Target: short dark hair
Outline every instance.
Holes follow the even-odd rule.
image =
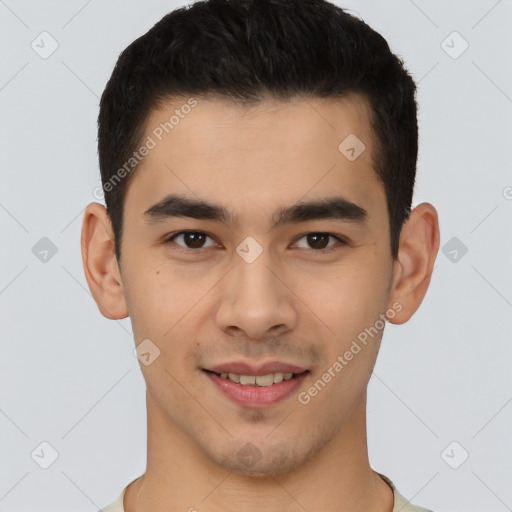
[[[396,260],[402,226],[410,212],[415,181],[418,146],[416,87],[401,58],[392,53],[385,39],[359,18],[324,0],[204,0],[182,7],[167,14],[146,33],[134,41],[121,53],[101,98],[98,120],[98,143],[99,163],[107,210],[113,228],[116,258],[120,262],[124,199],[133,171],[126,176],[126,163],[141,142],[149,114],[164,102],[177,97],[218,97],[245,104],[254,104],[269,96],[282,100],[304,95],[311,98],[340,98],[352,93],[362,93],[368,101],[375,150],[373,156],[375,171],[384,185],[389,217],[391,254]],[[123,179],[111,180],[124,165]]]

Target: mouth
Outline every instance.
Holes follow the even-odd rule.
[[[266,408],[277,404],[296,392],[310,373],[309,369],[298,372],[281,372],[263,373],[250,375],[230,372],[219,372],[203,368],[203,372],[221,395],[240,406],[250,408]]]

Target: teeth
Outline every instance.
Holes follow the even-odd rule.
[[[256,376],[250,376],[240,375],[239,380],[240,384],[247,385],[254,385],[256,382]]]
[[[255,379],[255,383],[260,386],[269,386],[273,384],[274,383],[273,374],[267,374],[269,375],[257,376]]]
[[[284,380],[289,380],[295,375],[291,372],[283,373],[275,373],[264,375],[258,376],[254,376],[240,375],[232,373],[222,372],[220,375],[221,378],[228,379],[234,382],[244,385],[254,386],[255,385],[265,387],[282,382]]]

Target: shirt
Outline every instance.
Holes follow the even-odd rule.
[[[378,473],[390,486],[393,490],[394,498],[394,504],[392,512],[432,512],[432,511],[412,504],[400,494],[390,479],[382,474]],[[139,477],[128,483],[114,502],[97,512],[125,512],[123,502],[125,492],[128,486]]]

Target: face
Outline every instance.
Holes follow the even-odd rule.
[[[152,113],[148,120],[144,140],[149,136],[156,143],[144,158],[130,184],[125,199],[121,267],[122,287],[137,346],[146,339],[152,364],[141,364],[150,404],[147,413],[162,416],[215,463],[240,474],[273,475],[298,467],[340,434],[363,401],[381,340],[384,314],[393,308],[389,294],[393,273],[385,192],[374,170],[372,138],[365,99],[355,95],[342,100],[293,100],[289,102],[266,102],[248,108],[217,100],[202,100],[167,133],[158,129],[181,105],[175,101]],[[250,377],[268,375],[277,382],[269,386],[251,387],[222,378],[230,369],[235,381],[240,374]],[[206,202],[225,211],[223,219],[214,208],[192,207],[193,219],[183,209],[186,200]],[[299,203],[314,203],[311,207],[281,212]],[[171,194],[185,200],[164,203]],[[351,134],[356,135],[339,150],[340,144]]]

